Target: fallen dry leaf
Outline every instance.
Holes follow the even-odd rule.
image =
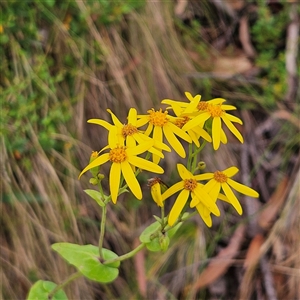
[[[248,268],[250,266],[255,265],[258,261],[260,257],[260,251],[259,251],[262,244],[264,243],[265,239],[261,234],[257,234],[252,240],[248,248],[248,251],[247,251],[244,263],[244,268]]]
[[[287,193],[287,187],[289,182],[289,178],[287,176],[282,179],[276,190],[271,197],[265,207],[261,212],[258,219],[258,223],[262,229],[266,230],[269,229],[277,215],[285,200]]]
[[[209,263],[207,267],[199,276],[196,282],[191,286],[186,289],[187,290],[191,289],[194,290],[198,290],[204,287],[213,282],[223,274],[225,273],[232,263],[232,259],[237,255],[243,240],[245,232],[245,225],[240,225],[236,230],[233,235],[227,247],[221,250],[215,258]]]

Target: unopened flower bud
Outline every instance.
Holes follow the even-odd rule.
[[[204,170],[206,167],[206,163],[203,161],[199,161],[201,162],[198,162],[197,168],[200,170]]]
[[[96,178],[90,178],[89,183],[93,185],[97,185],[99,182],[100,181]]]
[[[97,177],[99,181],[103,180],[105,177],[105,175],[100,173],[98,173]]]

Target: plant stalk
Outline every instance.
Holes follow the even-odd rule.
[[[110,264],[116,262],[125,260],[132,257],[141,250],[145,247],[145,244],[143,243],[141,244],[131,251],[123,255],[113,259],[107,260],[102,263],[105,265]]]
[[[49,293],[48,298],[50,300],[52,299],[55,294],[56,293],[60,290],[62,289],[71,282],[76,279],[82,276],[82,275],[79,271],[75,273],[66,278],[63,282],[59,284]]]
[[[102,215],[100,228],[99,245],[99,253],[101,260],[104,260],[103,251],[103,246],[105,230],[106,221],[107,209],[107,205],[105,205],[102,209]]]

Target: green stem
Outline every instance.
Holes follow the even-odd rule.
[[[191,142],[189,145],[189,152],[187,164],[187,169],[190,170],[191,170],[192,159],[193,155],[193,145]]]
[[[79,272],[77,272],[71,275],[67,278],[61,283],[59,284],[49,293],[48,298],[50,300],[51,300],[56,293],[60,290],[62,289],[72,281],[82,276],[83,275]]]
[[[143,243],[141,244],[131,251],[123,255],[113,259],[107,260],[103,262],[104,265],[111,264],[115,262],[122,261],[132,257],[141,250],[145,247],[145,244]]]
[[[203,149],[207,142],[204,140],[202,144],[201,144],[199,148],[196,149],[194,153],[193,152],[191,156],[193,160],[191,168],[191,173],[192,171],[193,175],[197,167],[197,156]]]
[[[100,229],[99,246],[99,254],[101,259],[103,260],[104,258],[102,248],[103,250],[103,245],[105,230],[106,219],[107,211],[107,205],[105,205],[102,209],[102,215]]]
[[[162,222],[161,223],[162,227],[161,225],[162,229],[162,231],[165,226],[165,222],[164,224],[165,220],[164,222],[165,214],[164,206],[162,206],[161,209],[161,218]]]

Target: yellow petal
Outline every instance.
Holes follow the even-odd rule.
[[[192,119],[185,124],[182,128],[182,130],[186,131],[203,123],[208,119],[210,118],[210,114],[208,112],[204,112],[197,116]]]
[[[128,158],[128,162],[134,166],[135,166],[143,170],[146,170],[154,173],[158,173],[160,174],[164,173],[164,170],[159,166],[154,163],[142,158],[135,156],[131,156]]]
[[[227,144],[227,138],[225,133],[223,129],[221,129],[221,134],[220,139],[223,144]]]
[[[132,148],[136,147],[136,140],[133,135],[130,135],[126,137],[126,145],[129,149]]]
[[[219,199],[225,202],[230,203],[231,203],[229,199],[224,195],[221,193],[219,193],[217,197]]]
[[[222,183],[221,185],[223,190],[225,194],[228,198],[230,201],[230,202],[232,205],[241,216],[242,212],[242,208],[238,200],[231,189],[227,183]]]
[[[151,194],[153,199],[156,203],[158,206],[163,207],[163,202],[162,198],[161,189],[160,183],[156,182],[158,183],[155,183],[155,184],[151,186]]]
[[[150,123],[149,123],[147,128],[145,132],[143,133],[147,136],[149,136],[151,133],[153,129],[154,125]]]
[[[153,154],[152,156],[152,160],[154,164],[158,165],[160,161],[161,157],[160,159],[160,156]]]
[[[235,106],[231,105],[221,105],[221,109],[225,111],[230,110],[236,110],[237,108]]]
[[[115,148],[120,145],[120,137],[118,134],[118,131],[116,126],[114,126],[110,129],[108,137],[108,143],[111,149]],[[122,143],[121,143],[122,146],[124,144]]]
[[[87,171],[93,168],[101,165],[105,163],[109,160],[109,153],[104,153],[106,154],[103,154],[98,157],[94,160],[88,165],[84,168],[82,172],[80,173],[79,178]]]
[[[230,167],[222,171],[227,177],[232,177],[238,173],[239,171],[239,169],[237,167],[233,166],[231,167]]]
[[[196,146],[199,148],[200,147],[199,138],[195,132],[192,130],[196,129],[194,128],[187,131],[187,132]]]
[[[201,201],[205,206],[207,206],[212,213],[217,216],[220,216],[220,211],[218,207],[215,202],[215,200],[211,198],[209,194],[206,192],[204,188],[200,188],[200,186],[197,186],[193,191],[192,193],[196,193],[195,194]]]
[[[196,206],[200,203],[201,203],[200,199],[195,195],[193,196],[192,194],[192,199],[190,203],[190,207],[192,208]]]
[[[171,210],[168,218],[168,222],[169,226],[172,226],[178,218],[184,207],[186,203],[190,193],[190,191],[184,189],[184,190],[181,191],[176,200]]]
[[[121,164],[119,163],[112,163],[112,164],[109,177],[109,182],[111,197],[113,203],[116,204],[117,199],[119,190],[120,182],[121,168]]]
[[[242,125],[243,123],[241,119],[237,117],[226,113],[226,117],[232,122],[234,122],[238,123]]]
[[[204,189],[208,192],[210,193],[211,190],[217,188],[219,192],[221,187],[220,185],[221,184],[214,179],[212,179],[204,185]]]
[[[154,126],[153,133],[153,137],[154,141],[162,142],[163,140],[162,128],[159,126]]]
[[[221,104],[225,102],[226,102],[226,100],[222,98],[217,98],[207,101],[207,103],[215,105]]]
[[[136,123],[136,127],[141,127],[143,126],[149,122],[149,115],[140,115],[140,116],[138,115],[137,117],[138,119]]]
[[[131,108],[129,111],[128,116],[128,123],[134,125],[132,126],[136,126],[137,120],[137,110],[135,108]]]
[[[142,199],[142,192],[138,181],[130,165],[127,161],[125,161],[121,163],[121,167],[122,173],[127,184],[131,191],[138,200]]]
[[[236,136],[238,140],[242,143],[244,142],[244,140],[241,134],[238,130],[231,122],[227,117],[225,113],[222,117],[222,119],[230,131]]]
[[[192,142],[191,137],[183,130],[174,124],[173,123],[169,123],[163,128],[168,127],[169,127],[172,132],[187,142],[190,143]]]
[[[173,185],[165,191],[162,195],[162,197],[163,201],[170,197],[171,196],[184,188],[184,183],[185,182],[182,181],[178,182]]]
[[[210,214],[207,215],[207,211],[209,212],[205,206],[200,202],[196,207],[197,210],[204,222],[208,227],[211,227],[212,225],[212,220]]]
[[[90,119],[86,122],[93,124],[96,124],[102,126],[108,130],[110,130],[113,125],[104,120],[98,119]]]
[[[188,170],[186,168],[183,164],[177,164],[177,169],[180,176],[183,180],[185,179],[189,179],[193,178],[193,174]]]
[[[164,134],[167,140],[172,147],[178,155],[185,159],[186,155],[185,151],[183,147],[174,134],[170,128],[171,127],[166,126],[163,128]]]
[[[197,127],[195,127],[191,130],[195,131],[199,139],[201,137],[204,139],[209,142],[212,142],[212,138],[211,137],[204,129],[199,126]]]
[[[194,175],[194,179],[196,179],[198,181],[212,179],[214,177],[214,173],[204,173],[202,174]]]
[[[259,194],[253,189],[249,187],[239,183],[229,178],[228,177],[227,182],[228,184],[237,191],[245,195],[250,196],[256,198],[260,197],[259,196]]]
[[[221,128],[222,130],[221,123],[221,118],[219,117],[214,117],[212,123],[212,134],[213,146],[214,150],[217,150],[219,148],[220,144]]]
[[[148,149],[149,152],[159,157],[160,158],[164,158],[164,156],[161,150],[158,150],[153,147],[149,148],[151,149]],[[159,163],[154,162],[157,164]]]
[[[128,155],[129,156],[133,156],[138,155],[145,152],[150,149],[153,145],[153,140],[148,140],[150,141],[147,141],[134,147],[129,148],[129,147],[125,150]]]
[[[111,114],[112,120],[115,126],[116,125],[118,127],[123,127],[123,125],[115,115],[110,109],[107,109],[107,111]]]

